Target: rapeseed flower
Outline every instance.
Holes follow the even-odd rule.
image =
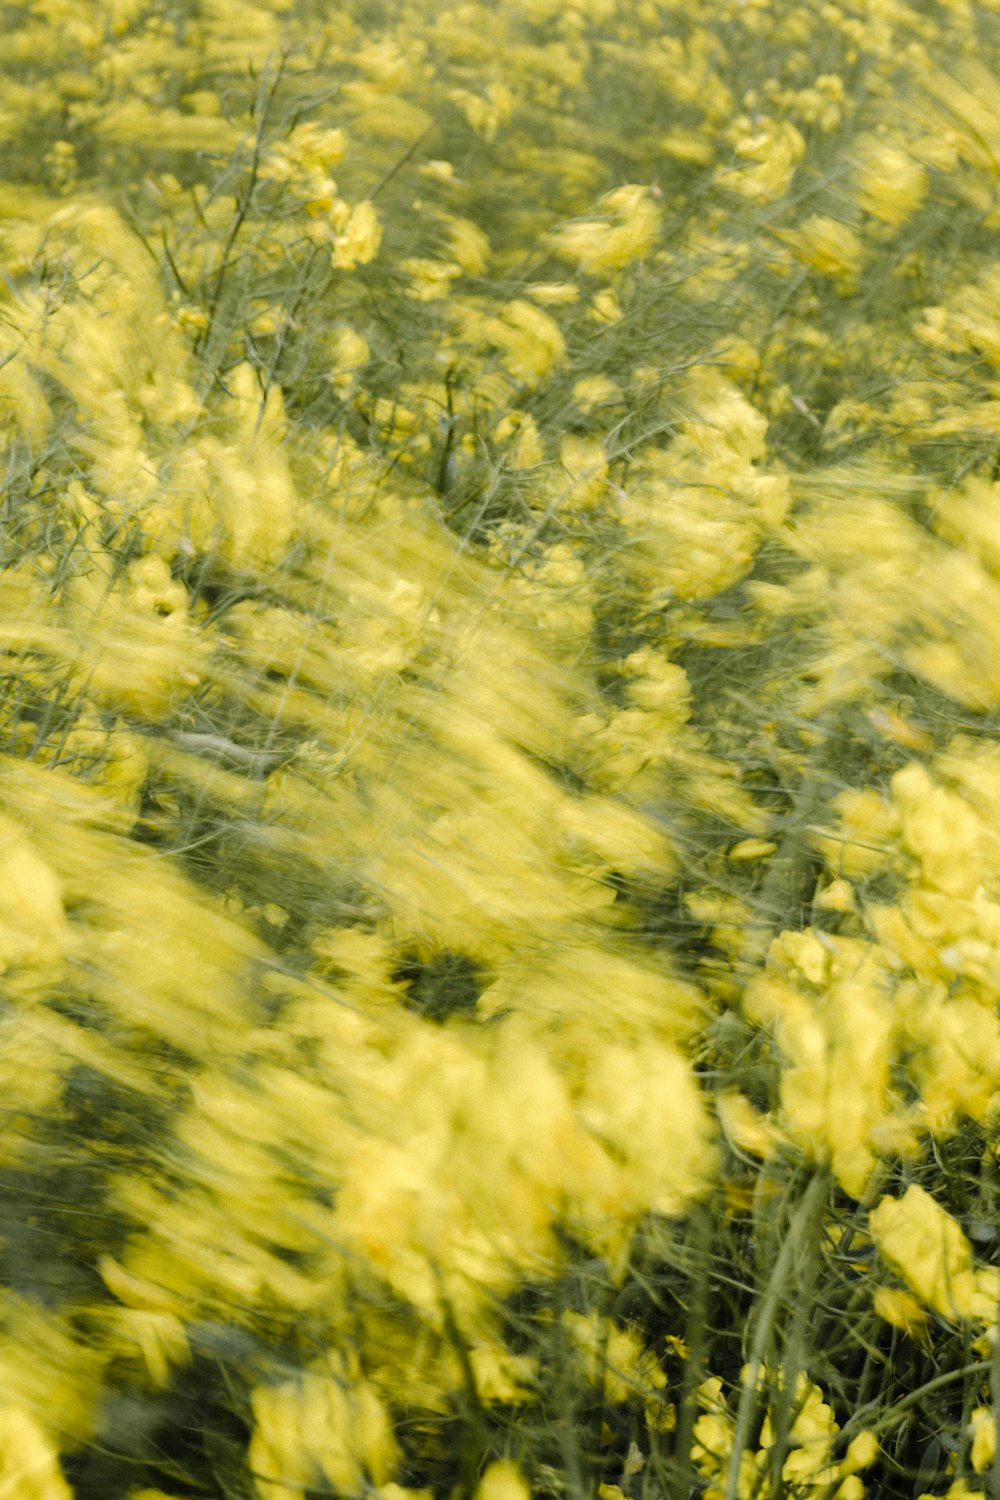
[[[629,184],[605,195],[597,205],[603,212],[600,217],[567,224],[553,232],[551,241],[554,250],[561,258],[575,260],[580,274],[593,275],[618,270],[649,253],[658,240],[662,219],[660,209],[649,189],[639,184]]]
[[[731,167],[718,169],[714,177],[718,185],[753,203],[766,204],[778,200],[789,191],[798,165],[805,154],[805,141],[794,124],[765,116],[756,120],[740,116],[729,134],[729,143],[738,163]]]
[[[1000,1277],[994,1268],[974,1268],[972,1249],[959,1224],[920,1186],[912,1182],[900,1200],[885,1196],[869,1216],[870,1231],[882,1258],[932,1310],[947,1318],[994,1322]]]
[[[996,1450],[996,1416],[991,1408],[978,1407],[973,1410],[970,1423],[972,1442],[970,1457],[974,1473],[981,1474],[988,1470],[994,1461]]]
[[[476,1492],[476,1500],[529,1500],[530,1490],[518,1465],[510,1460],[497,1460],[490,1465],[483,1475]]]
[[[819,274],[842,282],[846,292],[855,289],[861,268],[864,252],[862,242],[851,226],[828,215],[815,214],[806,219],[797,230],[776,230],[776,235],[802,263]]]
[[[0,116],[11,181],[0,189],[0,433],[5,479],[0,595],[4,1174],[1,1491],[31,1494],[253,1490],[268,1500],[316,1487],[418,1500],[456,1484],[494,1500],[575,1486],[577,1391],[592,1399],[601,1495],[664,1482],[667,1463],[713,1498],[785,1487],[860,1500],[863,1468],[887,1458],[873,1485],[894,1488],[894,1418],[989,1467],[988,1391],[970,1388],[971,1432],[943,1404],[911,1402],[905,1333],[946,1377],[963,1359],[961,1321],[993,1326],[994,1268],[975,1263],[993,1225],[951,1218],[953,1164],[992,1160],[1000,1080],[1000,814],[989,718],[1000,694],[994,460],[998,302],[988,255],[997,180],[995,43],[970,6],[705,5],[573,3],[342,8],[326,21],[301,4],[208,6],[182,27],[132,5],[42,0],[9,16]],[[839,1399],[858,1348],[879,1349],[884,1407],[849,1443]],[[837,1193],[785,1237],[794,1186],[814,1162],[830,1167]],[[646,1323],[689,1358],[671,1403]],[[734,1326],[762,1349],[727,1400]],[[901,1285],[876,1287],[868,1228]],[[900,1194],[915,1172],[934,1211]],[[808,1316],[826,1308],[822,1351]]]
[[[8,1401],[0,1410],[0,1443],[3,1455],[0,1465],[0,1495],[5,1500],[72,1500],[72,1491],[62,1475],[55,1446],[29,1411]]]
[[[382,231],[377,212],[374,206],[368,199],[355,205],[350,211],[342,227],[338,227],[334,235],[331,262],[336,270],[352,271],[359,265],[366,265],[372,261],[377,253],[382,240]]]
[[[858,143],[855,172],[854,199],[865,211],[895,230],[914,216],[925,198],[928,187],[927,173],[923,165],[903,149],[876,137],[862,137]]]

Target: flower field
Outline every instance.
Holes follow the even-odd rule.
[[[72,0],[4,5],[0,114],[0,1500],[1000,1500],[1000,0]]]

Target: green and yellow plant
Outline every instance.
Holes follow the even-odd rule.
[[[1000,5],[968,0],[560,0],[483,4],[36,0],[6,6],[0,74],[0,1079],[0,1497],[4,1500],[291,1500],[319,1494],[383,1500],[845,1500],[998,1496],[1000,1267],[1000,382]]]

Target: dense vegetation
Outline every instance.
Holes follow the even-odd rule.
[[[0,1490],[1,1500],[472,1500],[845,1500],[1000,1496],[1000,270],[1000,3],[962,0],[336,0],[37,0],[4,6],[0,73]]]

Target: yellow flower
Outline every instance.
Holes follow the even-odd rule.
[[[575,260],[582,274],[593,275],[622,268],[649,253],[659,237],[662,215],[650,189],[636,184],[628,184],[604,196],[598,204],[602,217],[576,221],[558,228],[550,237],[554,251],[563,258]]]
[[[901,812],[903,846],[919,860],[923,882],[937,890],[957,896],[971,897],[982,878],[981,823],[972,807],[958,794],[934,784],[922,764],[912,762],[892,777],[893,800]]]
[[[997,122],[1000,115],[1000,83],[986,65],[971,56],[953,61],[950,68],[935,67],[924,80],[925,87],[943,106],[944,120],[936,119],[932,111],[927,111],[927,122],[933,133],[944,137],[957,148],[963,159],[972,166],[985,170],[994,179],[1000,178],[1000,129]]]
[[[570,304],[578,300],[580,295],[580,288],[574,282],[559,282],[557,283],[532,283],[525,288],[526,294],[541,305],[563,305]]]
[[[730,138],[739,165],[717,171],[714,178],[718,185],[745,198],[753,203],[764,204],[776,201],[788,191],[797,166],[805,153],[805,141],[795,126],[788,121],[778,122],[768,117],[754,121],[742,116]]]
[[[63,883],[57,873],[16,823],[0,815],[0,965],[24,962],[50,963],[65,950],[69,936],[64,907]]]
[[[659,150],[664,154],[676,160],[703,166],[710,164],[715,154],[716,147],[711,139],[692,130],[674,129],[661,136],[658,142]]]
[[[72,1492],[61,1473],[56,1449],[47,1435],[26,1408],[13,1404],[5,1404],[0,1409],[0,1500],[72,1500]]]
[[[425,257],[408,257],[400,262],[400,268],[410,279],[407,295],[419,301],[426,302],[440,300],[447,296],[453,283],[461,276],[461,268],[457,262],[437,260]]]
[[[531,386],[537,385],[557,365],[565,359],[565,344],[559,328],[552,318],[530,303],[516,298],[505,306],[501,318],[489,320],[489,334],[492,342],[503,350],[503,363],[513,378]]]
[[[872,787],[861,790],[846,789],[831,800],[830,807],[839,819],[839,826],[830,832],[817,835],[816,840],[831,874],[842,879],[864,879],[883,867],[889,860],[899,825],[899,810]]]
[[[624,314],[619,302],[613,291],[608,287],[595,294],[591,302],[590,316],[597,322],[607,324],[614,324],[623,318]]]
[[[328,1367],[320,1362],[297,1381],[258,1386],[250,1396],[255,1425],[248,1456],[261,1500],[281,1500],[324,1481],[339,1491],[356,1492],[363,1486],[366,1471],[378,1485],[387,1482],[398,1457],[388,1417],[372,1386],[365,1379],[348,1378],[333,1359]]]
[[[821,275],[845,282],[847,289],[855,286],[862,262],[863,246],[855,231],[846,224],[827,215],[814,214],[804,221],[797,231],[774,230],[775,236],[790,247],[798,260]]]
[[[753,862],[767,857],[776,852],[777,846],[773,841],[753,838],[749,838],[738,842],[729,849],[727,855],[728,859],[735,862]]]
[[[342,394],[348,394],[356,385],[358,373],[368,361],[370,353],[367,341],[352,328],[346,326],[335,330],[330,341],[331,384]]]
[[[607,403],[617,403],[624,400],[622,389],[617,383],[602,375],[596,375],[579,379],[573,387],[573,399],[585,414]]]
[[[364,200],[353,207],[344,229],[334,238],[331,262],[336,269],[351,271],[360,265],[368,264],[375,256],[381,243],[382,230],[374,204],[369,200]]]
[[[510,442],[505,455],[509,466],[517,470],[530,468],[544,461],[544,449],[535,419],[529,414],[522,411],[512,411],[500,420],[494,432],[494,441],[501,444]]]
[[[605,491],[608,472],[608,464],[603,444],[597,439],[570,433],[561,438],[560,457],[562,465],[570,481],[568,488],[562,487],[563,505],[587,509],[594,507],[601,499]]]
[[[667,1380],[655,1356],[635,1332],[618,1328],[609,1320],[594,1312],[585,1317],[572,1311],[563,1314],[563,1322],[582,1356],[587,1380],[601,1382],[607,1399],[614,1404],[623,1404],[638,1392],[648,1395],[665,1387]]]
[[[499,1460],[492,1463],[486,1470],[481,1479],[475,1494],[475,1500],[530,1500],[530,1490],[519,1466],[511,1460]]]
[[[520,1404],[531,1400],[535,1394],[534,1387],[537,1381],[537,1361],[530,1356],[511,1354],[500,1344],[477,1345],[470,1350],[469,1356],[478,1395],[483,1402],[501,1402],[505,1404]]]
[[[515,97],[504,83],[494,82],[488,84],[482,95],[463,89],[453,89],[449,97],[462,112],[471,128],[485,140],[491,142],[495,139],[499,129],[510,121]]]
[[[971,1458],[973,1470],[978,1474],[983,1473],[991,1467],[996,1453],[996,1422],[993,1409],[979,1406],[971,1413],[970,1432],[972,1437]]]
[[[487,235],[475,224],[466,218],[438,211],[435,216],[447,228],[448,252],[450,257],[467,275],[480,276],[486,272],[490,255],[490,244]]]
[[[876,1435],[872,1430],[861,1431],[850,1443],[841,1466],[841,1472],[851,1474],[861,1469],[867,1468],[874,1464],[879,1454],[879,1443]]]
[[[119,1344],[130,1354],[135,1348],[140,1352],[151,1382],[159,1388],[165,1388],[169,1383],[172,1365],[188,1363],[190,1351],[184,1326],[180,1319],[172,1312],[123,1308],[113,1309],[110,1320],[115,1336],[115,1353]]]
[[[870,1230],[882,1258],[928,1306],[946,1318],[988,1321],[995,1312],[995,1298],[989,1298],[985,1280],[973,1267],[972,1248],[956,1221],[921,1186],[911,1183],[901,1200],[885,1196],[870,1216]]]
[[[873,136],[866,136],[859,142],[856,158],[854,200],[867,212],[893,228],[897,228],[910,219],[923,200],[927,190],[927,175],[923,166],[905,151]]]
[[[911,1292],[901,1289],[885,1287],[877,1287],[873,1294],[872,1303],[877,1314],[891,1325],[925,1347],[929,1346],[928,1315],[917,1299]]]
[[[781,934],[770,946],[767,971],[753,979],[746,992],[745,1012],[760,1025],[774,1025],[777,1042],[788,1061],[781,1080],[781,1101],[791,1132],[811,1155],[828,1160],[837,1179],[852,1196],[861,1196],[870,1177],[890,1114],[887,1097],[890,1069],[893,1016],[883,989],[883,965],[877,950],[867,945],[805,931]]]
[[[783,1138],[782,1133],[766,1115],[760,1115],[743,1095],[735,1091],[725,1091],[716,1096],[716,1110],[726,1136],[738,1149],[765,1160],[770,1158]]]
[[[815,904],[822,909],[844,913],[855,911],[855,901],[853,888],[848,881],[839,878],[834,880],[815,898]]]

